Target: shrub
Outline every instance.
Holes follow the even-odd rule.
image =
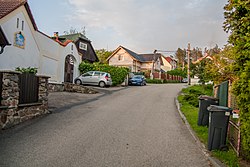
[[[22,68],[18,67],[14,70],[22,73],[27,73],[36,74],[37,73],[37,69],[39,69],[34,67]]]
[[[107,64],[97,64],[99,63],[92,64],[83,62],[79,65],[79,69],[81,73],[84,73],[90,71],[101,71],[110,73],[113,83],[114,86],[122,83],[126,77],[129,71],[129,69],[124,67],[120,67],[110,66]]]

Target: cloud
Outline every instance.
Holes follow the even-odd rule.
[[[216,43],[220,45],[225,44],[226,36],[222,31],[223,15],[223,7],[227,0],[222,0],[219,2],[216,0],[180,0],[176,1],[168,0],[108,0],[93,0],[89,1],[75,0],[68,0],[68,2],[74,10],[67,18],[74,25],[80,24],[87,27],[87,34],[89,33],[93,39],[91,39],[95,44],[98,47],[109,45],[113,50],[121,44],[138,52],[149,52],[155,49],[171,50],[176,49],[179,47],[186,47],[187,42],[191,42],[201,47],[204,47],[212,43]],[[101,34],[99,32],[108,33],[104,35],[107,39],[102,40],[94,34]],[[106,40],[106,43],[100,43]]]

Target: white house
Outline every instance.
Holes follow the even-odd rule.
[[[4,35],[8,41],[11,45],[5,47],[3,51],[0,55],[0,70],[15,70],[16,67],[26,68],[29,67],[34,67],[38,68],[38,74],[50,76],[49,82],[57,83],[68,82],[72,82],[75,77],[79,75],[78,65],[81,61],[81,57],[78,53],[77,49],[74,43],[69,41],[66,43],[61,43],[57,42],[38,30],[35,21],[33,17],[29,6],[26,0],[13,0],[9,1],[1,1],[0,10],[0,26]]]

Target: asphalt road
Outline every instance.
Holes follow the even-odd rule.
[[[166,84],[164,85],[149,85],[141,87],[130,87],[114,91],[110,88],[103,93],[95,95],[82,95],[70,94],[67,99],[67,94],[55,94],[51,97],[53,113],[47,116],[33,120],[0,133],[0,167],[16,167],[20,166],[27,167],[87,167],[171,167],[201,167],[209,166],[209,163],[199,148],[178,114],[174,99],[183,86],[182,84]]]

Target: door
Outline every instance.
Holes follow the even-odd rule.
[[[73,78],[74,64],[73,57],[71,55],[67,55],[69,56],[66,56],[65,61],[65,65],[64,82],[68,82],[73,83]]]

